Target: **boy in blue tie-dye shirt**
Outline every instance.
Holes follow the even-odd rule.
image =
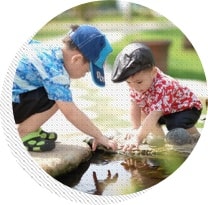
[[[96,85],[103,87],[105,83],[103,66],[106,59],[112,49],[106,37],[97,28],[87,25],[72,26],[72,31],[63,39],[63,48],[55,47],[51,48],[43,45],[39,42],[31,41],[25,49],[25,52],[18,65],[14,79],[12,96],[13,98],[13,111],[16,124],[18,124],[18,132],[26,148],[30,151],[49,151],[55,148],[55,141],[57,138],[57,134],[53,132],[48,133],[41,129],[42,125],[59,110],[63,113],[67,120],[84,133],[94,137],[92,149],[96,149],[97,144],[102,144],[109,148],[116,149],[117,145],[114,141],[110,140],[104,136],[101,132],[81,110],[74,104],[70,87],[70,79],[77,79],[83,77],[87,72],[91,72],[94,81]]]

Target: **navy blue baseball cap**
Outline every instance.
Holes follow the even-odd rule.
[[[112,52],[112,48],[110,44],[105,35],[101,33],[98,29],[92,26],[88,25],[80,25],[76,30],[70,33],[70,37],[73,42],[79,49],[83,55],[90,63],[90,69],[92,77],[93,80],[95,84],[101,87],[105,87],[105,80],[104,69],[103,67],[108,55]]]

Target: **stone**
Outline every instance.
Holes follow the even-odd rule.
[[[170,131],[166,134],[166,137],[167,143],[175,145],[179,145],[190,144],[191,142],[191,137],[187,130],[183,128],[177,128],[175,129],[174,129]]]
[[[38,164],[45,172],[54,177],[58,176],[71,171],[76,168],[83,162],[88,161],[91,156],[92,152],[90,147],[87,143],[83,142],[86,136],[81,137],[79,136],[62,135],[58,137],[58,138],[55,149],[51,151],[47,152],[30,152],[31,155],[35,162],[39,163]]]

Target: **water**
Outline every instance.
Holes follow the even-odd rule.
[[[131,156],[116,154],[111,154],[104,152],[100,151],[96,151],[90,160],[82,164],[75,170],[56,179],[62,183],[72,188],[85,193],[96,195],[111,196],[128,194],[137,192],[145,189],[157,184],[166,178],[170,175],[184,162],[187,157],[185,154],[174,151],[167,151],[154,156]]]

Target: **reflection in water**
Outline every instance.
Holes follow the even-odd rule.
[[[56,178],[57,180],[70,187],[83,192],[96,195],[118,195],[134,193],[145,189],[157,184],[163,180],[176,170],[184,161],[188,157],[176,152],[171,151],[155,156],[128,156],[116,154],[111,154],[97,151],[89,161],[80,165],[77,169],[65,175]]]
[[[111,173],[109,169],[108,172],[106,179],[102,180],[99,180],[97,177],[97,175],[95,171],[93,171],[93,177],[96,190],[94,193],[94,194],[98,195],[102,195],[103,192],[108,185],[116,182],[118,178],[118,173],[116,173],[111,179]]]

